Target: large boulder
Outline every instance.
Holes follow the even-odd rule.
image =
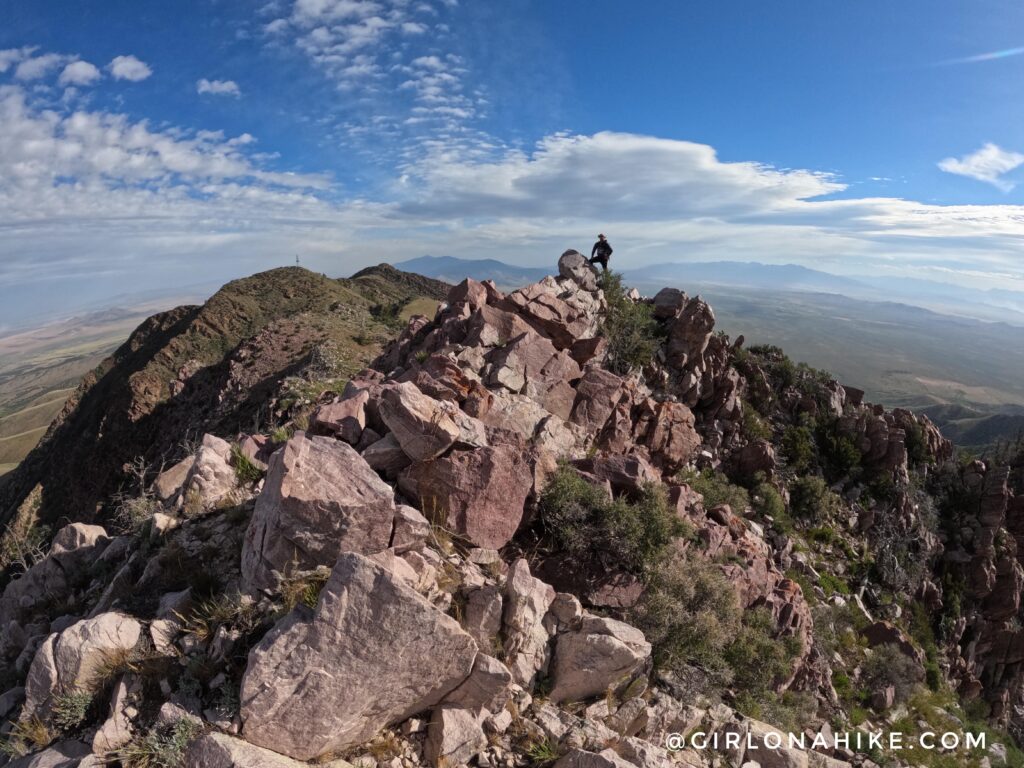
[[[552,701],[576,701],[603,694],[609,689],[627,682],[643,668],[651,654],[651,647],[641,631],[625,623],[608,618],[585,615],[577,628],[559,635],[555,651],[552,673],[554,684],[550,697]]]
[[[58,743],[40,752],[19,758],[7,763],[6,768],[99,768],[105,764],[102,758],[92,755],[90,747],[81,741],[73,740],[66,740]]]
[[[480,547],[498,549],[507,544],[515,533],[522,519],[526,501],[533,484],[532,470],[524,452],[512,445],[504,444],[469,451],[457,450],[445,457],[413,465],[401,474],[399,483],[403,494],[420,505],[422,509],[443,514],[443,525]]]
[[[699,297],[686,302],[670,329],[666,350],[668,364],[678,369],[686,369],[690,370],[702,368],[703,356],[713,332],[715,318],[711,307]]]
[[[566,281],[562,284],[551,278],[524,287],[506,296],[501,304],[502,308],[517,312],[521,318],[543,335],[549,337],[558,349],[568,349],[579,339],[596,336],[598,328],[598,306],[590,293],[580,291],[574,282]]]
[[[590,264],[584,255],[575,250],[571,249],[564,252],[560,258],[558,264],[559,274],[563,277],[572,280],[584,290],[592,292],[598,290],[598,270]]]
[[[637,441],[647,448],[654,463],[661,467],[667,474],[674,474],[696,456],[701,447],[701,437],[695,427],[695,419],[691,409],[681,403],[668,401],[658,402],[649,399],[643,405],[638,420],[638,428]]]
[[[619,376],[599,368],[590,368],[584,373],[577,386],[575,400],[570,417],[570,421],[584,428],[587,432],[596,437],[609,418],[624,394],[624,382]]]
[[[36,716],[45,722],[50,718],[55,697],[82,689],[91,689],[104,681],[99,679],[112,662],[126,655],[137,645],[142,633],[142,625],[133,618],[117,612],[109,612],[73,624],[62,632],[52,634],[45,640],[33,659],[25,684],[25,701],[21,716],[24,721]]]
[[[556,595],[554,588],[531,575],[527,561],[521,557],[510,569],[506,581],[504,609],[505,657],[514,681],[525,688],[532,686],[534,679],[539,671],[546,669],[549,659],[549,634],[544,624],[544,619]]]
[[[357,452],[344,442],[324,437],[311,437],[299,432],[272,456],[266,480],[245,536],[241,565],[244,584],[248,590],[274,588],[278,582],[274,573],[283,574],[290,570],[308,570],[321,565],[332,566],[342,551],[370,553],[386,549],[390,542],[395,510],[392,488],[382,481]]]
[[[211,732],[202,736],[191,744],[184,758],[184,768],[301,768],[308,765],[222,733]],[[327,764],[340,767],[349,764],[339,761]]]
[[[335,436],[352,445],[357,445],[366,425],[366,406],[370,398],[370,389],[359,388],[348,396],[318,407],[311,416],[310,423],[312,431]]]
[[[239,488],[236,474],[232,463],[231,445],[225,440],[207,433],[203,438],[183,489],[186,514],[195,514],[215,509],[224,504],[231,504],[241,500],[242,494]]]
[[[19,578],[12,581],[6,586],[0,599],[0,628],[6,628],[10,622],[18,622],[38,607],[47,603],[58,603],[68,596],[72,590],[88,580],[91,568],[112,541],[103,527],[75,522],[60,529],[54,537],[48,555],[35,564]]]
[[[251,652],[241,688],[242,734],[247,741],[304,761],[331,752],[340,752],[369,740],[382,728],[436,705],[470,675],[477,653],[477,644],[452,617],[443,614],[391,572],[360,554],[346,553],[340,557],[322,591],[315,611],[299,608],[280,621]]]
[[[430,722],[424,747],[424,752],[431,765],[438,766],[453,765],[457,766],[465,764],[487,747],[488,742],[481,725],[482,717],[479,713],[453,706],[443,706],[435,709]]]
[[[444,453],[459,439],[461,430],[453,414],[458,408],[449,403],[444,403],[424,394],[412,383],[405,382],[383,390],[379,404],[379,415],[407,455],[414,461],[422,461],[434,458]]]

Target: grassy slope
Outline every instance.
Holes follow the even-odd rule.
[[[447,292],[447,285],[385,266],[367,269],[349,279],[335,280],[298,268],[277,269],[228,283],[201,307],[184,307],[146,319],[114,353],[101,363],[69,401],[73,407],[17,469],[7,475],[0,491],[0,517],[10,512],[37,482],[44,482],[44,507],[52,517],[90,515],[79,510],[93,510],[120,485],[123,465],[141,455],[152,461],[171,455],[184,437],[208,431],[229,435],[274,418],[264,410],[284,379],[301,371],[314,348],[331,350],[331,375],[347,376],[366,365],[395,334],[402,314],[431,311]],[[8,464],[46,429],[12,433],[8,451],[0,454],[0,464]],[[184,367],[197,371],[180,394],[172,398],[170,385]],[[16,422],[30,423],[28,416],[19,412]]]

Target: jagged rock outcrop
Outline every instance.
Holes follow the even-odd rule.
[[[391,540],[395,509],[392,489],[384,483],[355,450],[342,441],[321,437],[310,437],[299,433],[272,457],[263,491],[257,500],[252,520],[247,531],[242,556],[242,574],[248,589],[261,589],[275,586],[279,574],[333,565],[342,552],[374,553],[387,548]]]
[[[1005,471],[978,462],[957,475],[972,499],[947,516],[940,541],[928,501],[914,484],[943,471],[952,448],[923,416],[866,404],[854,389],[786,361],[776,349],[749,352],[716,331],[709,304],[671,288],[648,300],[631,291],[613,297],[648,317],[658,350],[648,359],[624,365],[606,327],[604,281],[579,253],[568,251],[559,260],[559,275],[509,293],[471,279],[451,288],[433,316],[414,315],[394,342],[338,392],[338,371],[311,358],[272,410],[280,426],[267,435],[241,435],[235,422],[165,470],[140,499],[160,512],[116,537],[79,523],[59,531],[48,556],[11,581],[0,598],[0,639],[18,684],[0,697],[0,716],[51,719],[54,698],[92,684],[98,658],[141,653],[156,671],[146,680],[131,666],[118,668],[69,740],[35,756],[77,764],[79,746],[102,754],[185,721],[205,730],[186,751],[185,766],[290,766],[343,753],[354,763],[386,768],[472,764],[485,768],[518,768],[547,754],[553,765],[650,767],[677,764],[847,765],[844,750],[744,749],[730,754],[663,750],[667,734],[703,730],[763,740],[773,727],[733,711],[748,705],[736,683],[712,692],[728,704],[712,705],[687,685],[686,669],[666,668],[650,643],[664,643],[643,619],[660,569],[688,563],[711,594],[696,611],[726,608],[727,616],[700,615],[720,665],[734,649],[715,622],[761,648],[770,671],[759,689],[772,704],[798,703],[807,733],[826,732],[847,715],[842,696],[867,685],[870,654],[895,647],[933,677],[948,674],[966,696],[983,697],[1004,722],[1021,699],[1024,647],[1019,628],[1024,572],[1017,554],[1024,535],[1024,509]],[[558,542],[543,499],[552,475],[596,485],[598,501],[567,503],[566,537],[604,524],[653,554],[628,568],[610,564],[591,574]],[[246,393],[210,385],[210,365],[192,354],[174,363],[168,397],[195,404],[199,386],[219,393],[219,425]],[[273,400],[246,365],[270,354],[281,333],[261,330],[231,352],[219,384],[249,385],[255,402]],[[911,594],[933,612],[960,601],[965,609],[924,652],[920,623],[908,620]],[[865,694],[878,704],[877,721],[899,702],[896,687],[872,680]],[[871,583],[871,569],[899,571],[899,587]],[[394,319],[397,304],[375,304],[372,312]],[[148,376],[146,385],[156,401],[164,379]],[[342,312],[347,298],[332,299],[329,312]],[[801,457],[792,445],[800,439],[811,447]],[[140,404],[133,418],[151,418]]]
[[[94,687],[108,665],[114,664],[137,645],[142,635],[142,625],[132,617],[112,612],[76,623],[61,632],[49,636],[37,652],[27,676],[25,687],[25,701],[21,716],[25,720],[35,717],[45,720],[51,716],[56,696]]]
[[[304,761],[368,741],[382,728],[436,705],[470,675],[477,653],[476,643],[453,619],[439,611],[389,571],[358,554],[350,553],[340,556],[312,614],[298,609],[277,624],[252,651],[241,689],[242,734],[247,741]]]

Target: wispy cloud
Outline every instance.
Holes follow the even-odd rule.
[[[347,95],[337,113],[341,141],[357,147],[372,136],[372,149],[377,158],[390,154],[395,161],[422,155],[428,144],[446,143],[451,149],[466,145],[466,140],[492,142],[474,127],[483,114],[484,101],[477,85],[470,86],[472,72],[451,45],[447,24],[441,21],[455,11],[457,3],[435,0],[411,3],[406,0],[293,0],[262,27],[270,45],[289,47],[300,52],[336,87]]]
[[[122,55],[114,58],[108,65],[108,69],[113,77],[118,80],[125,80],[133,82],[139,82],[149,78],[152,74],[152,69],[144,62],[132,55]]]
[[[942,61],[937,63],[938,66],[945,66],[963,64],[981,63],[1024,55],[1024,47],[1010,48]]]
[[[237,83],[232,80],[211,80],[203,78],[196,82],[197,90],[198,94],[223,95],[237,97],[241,97],[241,92]]]
[[[971,178],[991,184],[1004,192],[1010,192],[1015,186],[1015,182],[1005,179],[1004,175],[1024,164],[1024,154],[1006,150],[991,142],[985,144],[975,152],[959,158],[950,157],[939,162],[937,167],[946,172]]]

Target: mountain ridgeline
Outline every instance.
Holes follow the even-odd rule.
[[[0,487],[5,529],[0,545],[0,702],[11,765],[238,766],[360,765],[369,768],[712,766],[1024,765],[1015,737],[1024,725],[1024,455],[1005,450],[997,462],[962,458],[926,415],[866,402],[864,392],[789,358],[778,346],[750,346],[719,331],[711,305],[674,287],[647,299],[567,250],[553,275],[507,293],[492,282],[466,279],[453,286],[381,265],[335,281],[298,269],[276,270],[228,284],[201,307],[184,307],[152,317],[81,386],[42,442]],[[984,733],[986,745],[906,754],[833,734],[878,731]],[[672,741],[696,731],[723,735],[720,749]],[[771,743],[780,730],[805,736],[805,744]]]

